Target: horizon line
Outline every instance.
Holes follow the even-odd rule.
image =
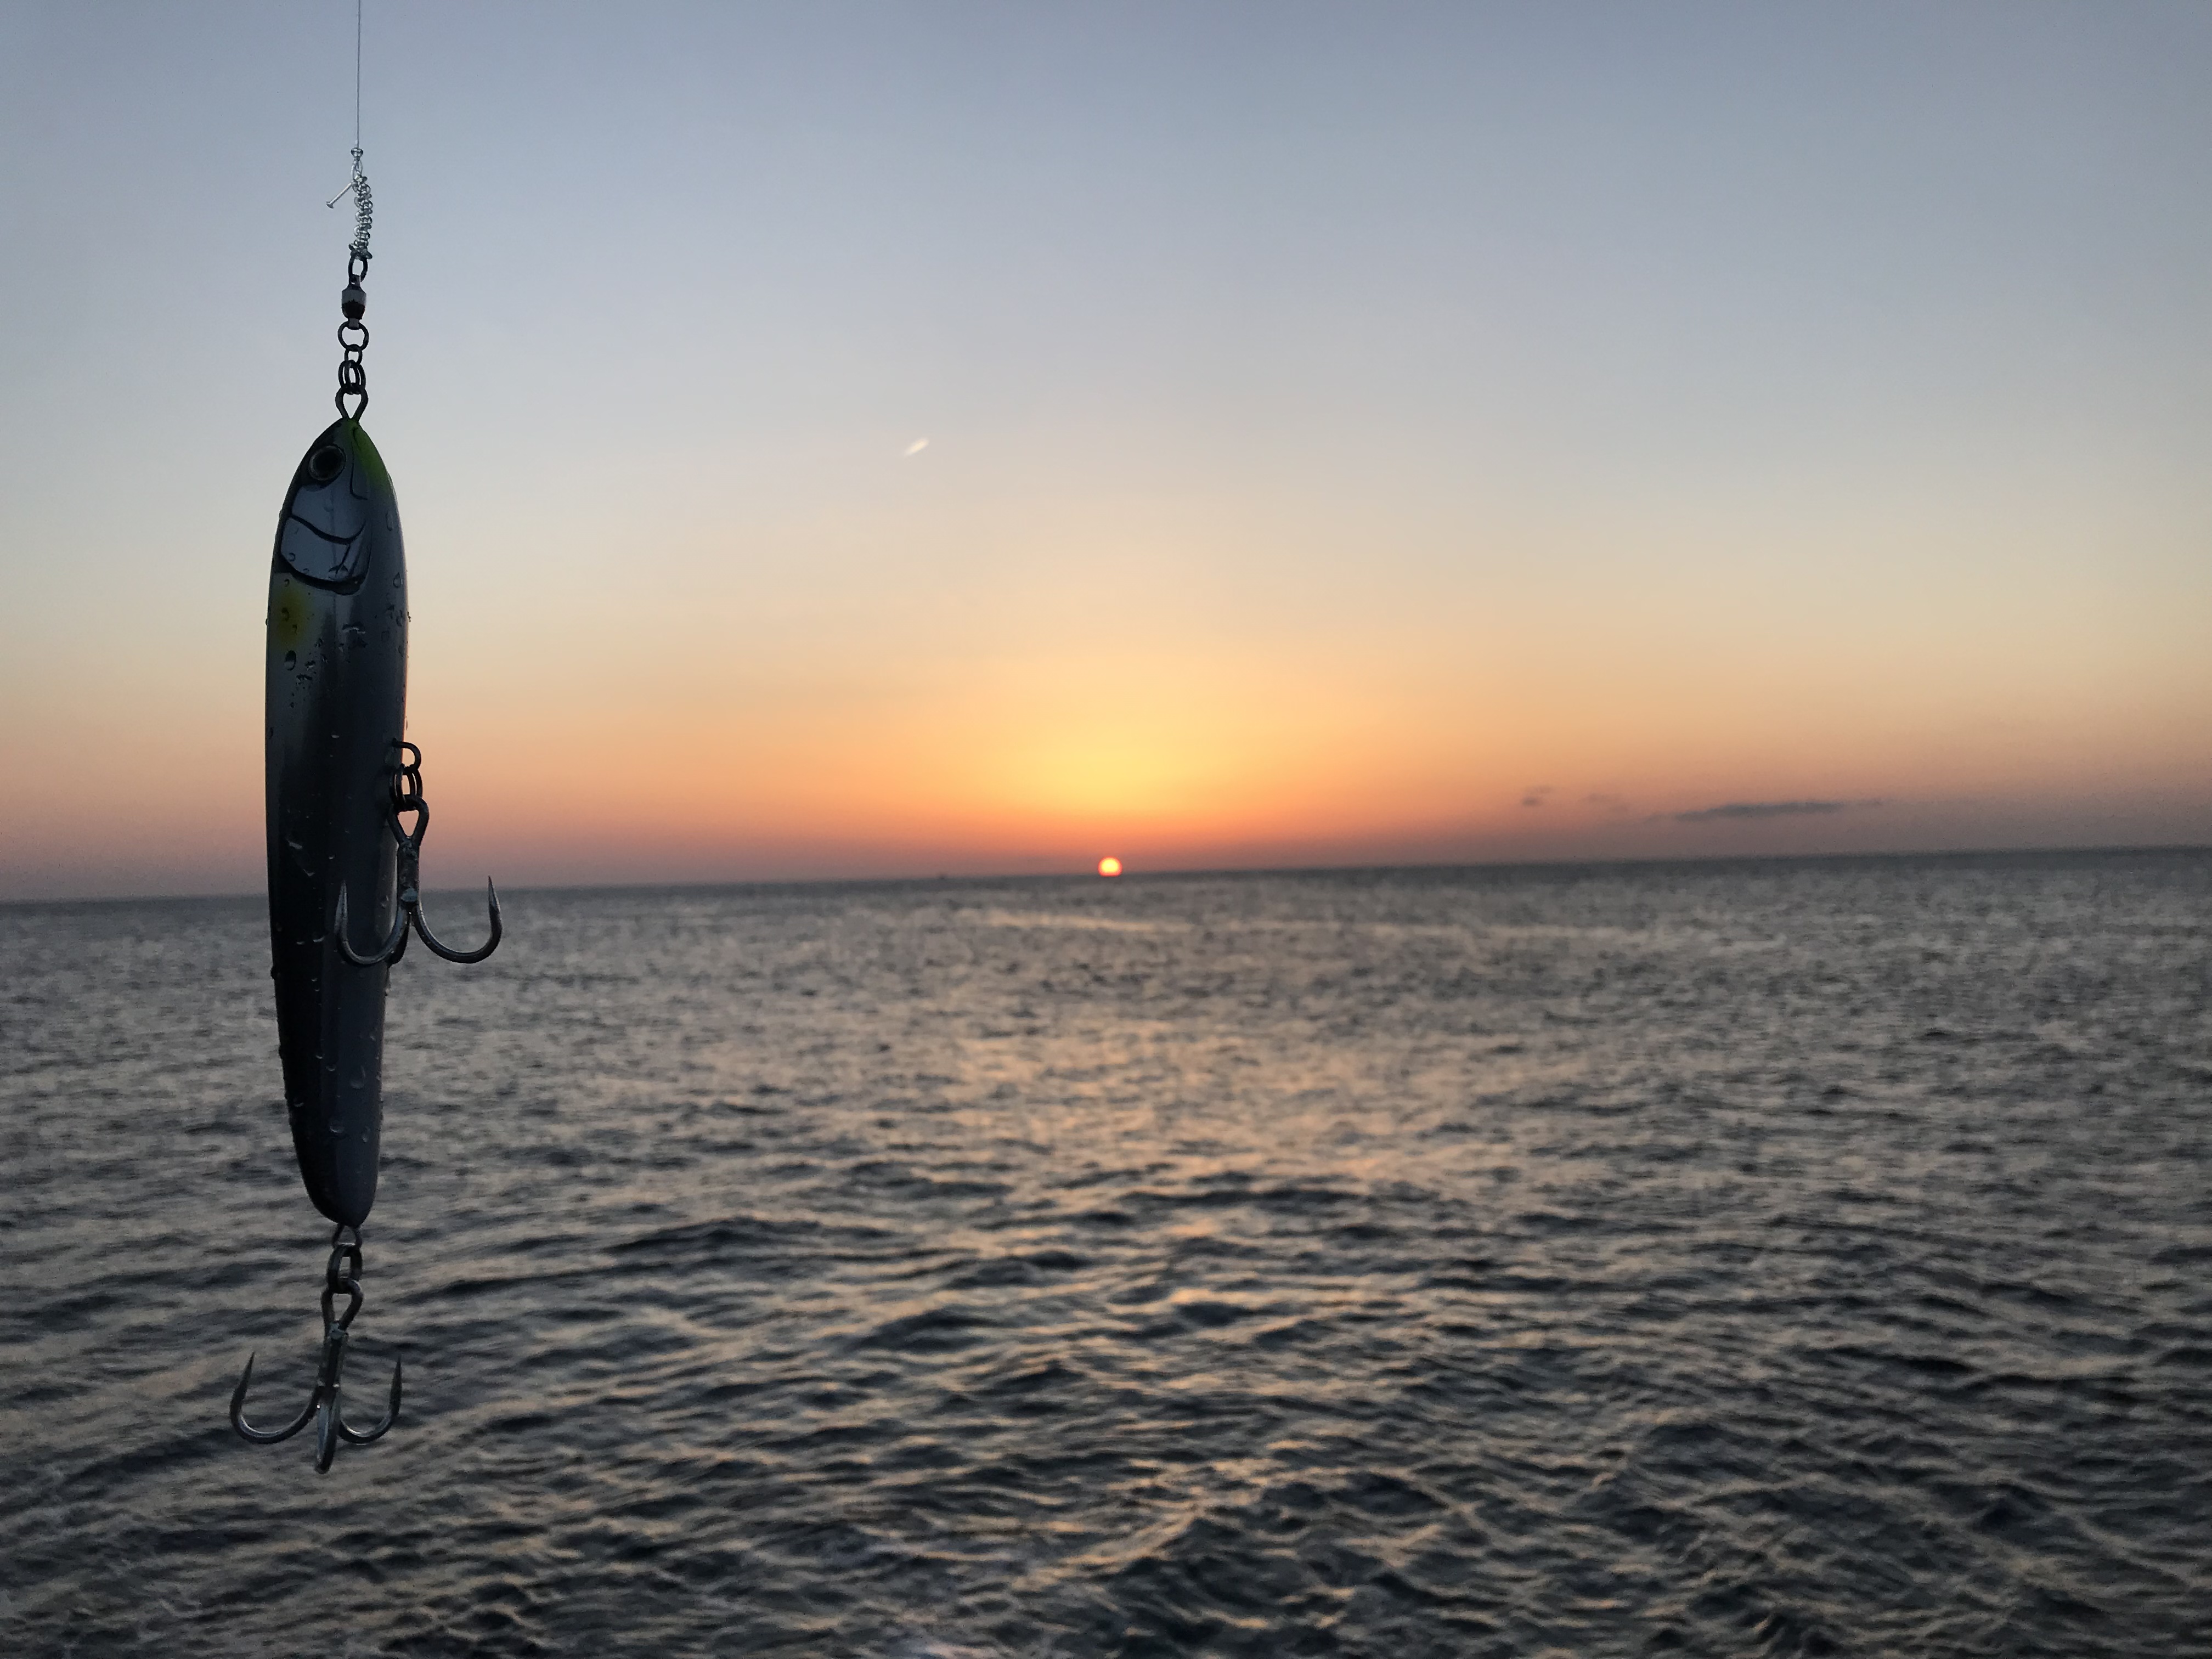
[[[1107,878],[1089,869],[863,876],[762,878],[691,881],[580,882],[524,884],[510,888],[510,893],[708,892],[767,888],[808,888],[1062,881],[1101,884],[1158,878],[1389,874],[1415,872],[1624,869],[1642,867],[2090,856],[2099,854],[2212,854],[2212,842],[2154,842],[1790,853],[1738,853],[1595,859],[1547,858],[1338,864],[1261,865],[1139,869]],[[162,893],[0,899],[0,910],[155,902],[224,902],[265,896],[265,889],[216,893]],[[472,887],[426,888],[425,893],[473,891]]]

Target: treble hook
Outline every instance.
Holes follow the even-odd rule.
[[[282,1430],[259,1429],[247,1421],[243,1412],[257,1355],[252,1354],[231,1398],[230,1419],[236,1433],[251,1443],[270,1444],[286,1441],[300,1432],[312,1419],[317,1421],[317,1472],[328,1473],[340,1441],[364,1446],[383,1437],[398,1419],[403,1392],[403,1362],[396,1358],[390,1389],[388,1409],[383,1418],[367,1430],[356,1430],[344,1420],[342,1409],[342,1373],[351,1322],[364,1302],[358,1279],[362,1267],[362,1249],[357,1228],[349,1244],[339,1242],[347,1227],[335,1227],[321,1304],[325,1327],[313,1395],[296,1417]],[[343,1314],[334,1314],[335,1297],[342,1290],[349,1299]]]
[[[358,967],[396,964],[404,953],[410,924],[428,948],[444,959],[464,965],[483,961],[496,949],[504,933],[495,886],[487,879],[489,938],[476,951],[457,951],[445,945],[433,934],[422,908],[419,877],[420,847],[427,832],[429,813],[421,787],[422,753],[415,744],[399,742],[404,763],[396,771],[389,815],[398,842],[397,913],[390,933],[373,952],[357,954],[350,945],[348,927],[348,893],[342,881],[332,927],[338,950],[346,961]],[[416,815],[411,832],[400,823],[403,813]],[[406,752],[413,755],[412,762],[404,762]]]

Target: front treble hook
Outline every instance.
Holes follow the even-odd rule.
[[[369,953],[357,953],[351,945],[348,928],[348,893],[342,882],[332,925],[337,949],[347,962],[360,967],[397,964],[404,954],[410,924],[429,950],[447,960],[465,965],[483,961],[496,949],[504,933],[495,886],[487,880],[489,938],[474,951],[458,951],[440,941],[432,932],[422,912],[419,877],[420,847],[427,831],[429,813],[422,787],[420,749],[411,743],[400,742],[403,763],[396,769],[390,813],[392,829],[398,841],[397,910],[392,928],[381,945]],[[401,824],[402,815],[414,813],[416,820],[411,830]]]
[[[344,1420],[342,1407],[342,1375],[350,1323],[364,1300],[358,1279],[362,1262],[357,1228],[350,1243],[340,1243],[348,1228],[336,1227],[321,1303],[325,1327],[313,1392],[297,1416],[283,1429],[263,1429],[248,1423],[243,1412],[256,1358],[252,1354],[232,1396],[229,1419],[237,1434],[252,1443],[265,1444],[282,1443],[299,1433],[312,1419],[317,1422],[317,1472],[328,1473],[340,1441],[365,1446],[387,1433],[399,1414],[403,1388],[403,1364],[396,1358],[386,1415],[367,1430],[356,1430]],[[349,1297],[343,1314],[334,1312],[336,1297],[342,1292]]]

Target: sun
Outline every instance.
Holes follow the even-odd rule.
[[[1121,875],[1122,866],[1121,862],[1117,857],[1108,855],[1100,859],[1097,866],[1098,874],[1103,878],[1115,878]]]

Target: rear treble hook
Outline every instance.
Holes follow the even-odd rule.
[[[403,1391],[403,1363],[395,1358],[386,1414],[369,1428],[358,1431],[344,1420],[342,1409],[342,1374],[350,1323],[362,1305],[363,1295],[358,1281],[362,1259],[358,1228],[335,1227],[321,1304],[325,1326],[313,1391],[307,1403],[287,1426],[276,1430],[258,1428],[246,1421],[243,1409],[252,1376],[255,1356],[251,1356],[233,1395],[229,1419],[237,1434],[252,1443],[267,1444],[286,1441],[301,1431],[312,1419],[317,1421],[317,1471],[327,1474],[340,1441],[363,1446],[384,1437],[398,1417]],[[343,1314],[334,1313],[335,1297],[342,1292],[349,1298]],[[349,1230],[354,1234],[350,1243],[340,1242]]]
[[[422,910],[418,860],[429,816],[421,780],[422,753],[416,744],[400,741],[403,763],[396,770],[389,816],[398,841],[397,912],[390,932],[380,945],[368,954],[356,953],[348,937],[348,889],[341,883],[333,923],[334,938],[343,959],[358,967],[396,964],[404,953],[410,925],[432,951],[452,963],[468,964],[483,961],[495,950],[504,933],[495,886],[487,878],[490,934],[485,944],[473,951],[457,951],[443,944],[433,933]],[[416,815],[411,831],[401,823],[402,814]]]

